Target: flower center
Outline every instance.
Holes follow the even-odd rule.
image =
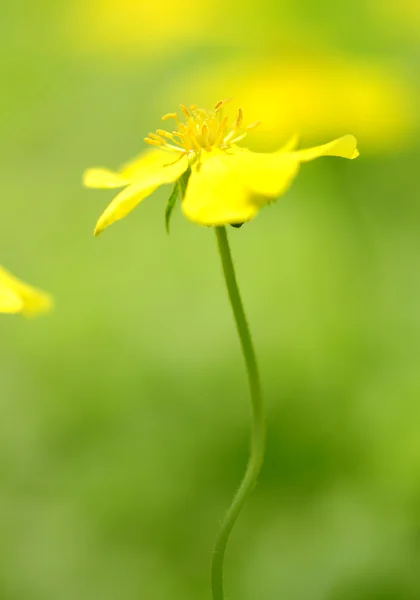
[[[200,109],[193,105],[189,109],[182,105],[180,107],[185,117],[185,122],[180,122],[177,113],[170,113],[163,116],[162,120],[174,119],[178,128],[170,133],[162,129],[157,129],[156,133],[151,133],[143,140],[147,143],[167,151],[181,153],[181,155],[190,154],[198,155],[204,150],[210,152],[213,147],[225,149],[243,139],[251,129],[259,124],[259,121],[245,127],[242,126],[243,116],[242,109],[238,110],[236,118],[229,126],[228,117],[222,117],[223,107],[229,100],[222,100],[217,103],[212,111]]]

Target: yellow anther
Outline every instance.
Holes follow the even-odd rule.
[[[237,127],[235,128],[239,128],[242,122],[243,118],[243,112],[241,108],[239,108],[235,126]]]
[[[240,107],[233,121],[222,115],[222,107],[232,100],[228,98],[217,102],[213,111],[208,111],[200,108],[193,104],[188,108],[184,105],[179,106],[185,118],[181,123],[176,113],[168,113],[162,117],[163,122],[171,118],[176,119],[176,130],[170,132],[158,128],[155,133],[150,133],[145,140],[148,144],[158,147],[162,150],[195,157],[199,162],[202,151],[210,152],[215,148],[225,150],[245,137],[249,130],[259,125],[259,120],[245,128],[243,124],[243,112]]]
[[[155,136],[155,138],[159,139],[163,138],[171,140],[174,143],[178,146],[182,145],[176,140],[174,135],[164,130],[158,128],[157,133],[160,136]],[[162,139],[163,145],[167,143],[163,140]],[[161,138],[158,137],[161,136]],[[151,138],[150,134],[149,135]]]
[[[149,138],[153,139],[162,143],[165,142],[159,136],[152,132],[151,131],[148,135]]]
[[[150,138],[146,137],[145,139],[144,137],[144,142],[145,142],[150,145],[157,146],[161,146],[161,142],[154,140]]]
[[[187,108],[183,105],[179,105],[182,111],[187,118],[191,118],[189,117],[191,116]]]
[[[161,129],[157,129],[156,133],[160,136],[163,137],[170,139],[174,139],[173,138],[172,134],[171,134],[166,131]]]
[[[216,112],[218,112],[222,107],[223,106],[228,103],[232,101],[232,99],[230,98],[219,101],[219,102],[216,103],[214,110]]]
[[[165,121],[172,118],[175,119],[177,119],[178,116],[176,112],[172,112],[174,113],[168,113],[162,116],[162,121]]]

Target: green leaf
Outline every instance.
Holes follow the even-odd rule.
[[[165,212],[165,222],[167,233],[169,234],[170,219],[172,214],[172,212],[178,198],[179,192],[179,186],[178,181],[176,181],[173,188],[172,192],[168,200]]]
[[[182,202],[182,200],[185,194],[189,178],[191,173],[191,169],[189,167],[186,172],[176,181],[170,197],[167,204],[165,212],[165,223],[167,232],[169,235],[169,230],[170,220],[172,213],[174,207],[179,196]]]
[[[185,194],[191,172],[191,168],[189,167],[181,176],[178,180],[179,190],[180,195],[182,200]]]

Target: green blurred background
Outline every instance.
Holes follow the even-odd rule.
[[[14,274],[55,294],[56,309],[51,316],[34,321],[4,316],[0,321],[0,600],[209,600],[209,562],[216,531],[243,471],[248,451],[249,403],[244,370],[211,230],[190,224],[176,211],[170,237],[165,234],[163,214],[169,188],[163,189],[96,240],[92,228],[114,192],[83,190],[80,174],[91,165],[117,166],[143,149],[143,136],[160,125],[160,116],[182,103],[209,106],[230,95],[243,108],[248,123],[260,117],[263,125],[248,140],[252,150],[273,149],[298,130],[303,146],[323,143],[348,132],[357,135],[361,156],[356,162],[324,158],[305,166],[288,194],[243,228],[229,232],[243,294],[260,361],[269,418],[268,454],[260,482],[235,529],[227,553],[226,588],[231,600],[412,600],[420,598],[420,242],[419,113],[420,9],[417,0],[294,1],[145,3],[134,0],[23,0],[2,3],[0,25],[0,187],[0,262]]]

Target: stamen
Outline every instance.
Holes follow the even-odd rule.
[[[180,145],[179,143],[172,134],[164,130],[158,129],[157,132],[158,135],[162,137],[170,140],[175,143],[175,144]]]
[[[230,98],[219,101],[219,102],[216,103],[214,110],[217,113],[222,107],[223,106],[228,103],[232,101],[232,99]]]
[[[206,123],[204,124],[203,125],[201,131],[205,147],[207,147],[209,144],[208,136],[209,134],[209,129]]]
[[[221,122],[218,128],[217,134],[214,143],[214,145],[217,145],[223,138],[224,133],[228,119],[228,117],[225,117]]]
[[[241,108],[239,108],[238,111],[238,113],[235,125],[236,128],[239,128],[242,122],[243,116],[243,112]]]
[[[170,163],[165,164],[164,167],[171,166],[172,166],[178,163],[187,153],[186,151],[185,151],[181,153],[176,160]]]
[[[211,152],[215,147],[226,151],[232,145],[243,139],[249,131],[259,125],[260,121],[256,121],[245,127],[243,123],[243,112],[240,107],[233,121],[228,121],[228,117],[223,116],[223,107],[232,100],[229,98],[218,101],[213,110],[208,111],[191,104],[188,109],[185,105],[180,105],[183,117],[180,121],[176,112],[165,114],[161,120],[176,119],[176,130],[170,132],[162,129],[157,129],[155,133],[149,133],[145,141],[148,144],[169,152],[174,152],[179,156],[195,157],[194,160],[200,161],[200,157],[203,152]]]
[[[188,138],[190,141],[193,147],[195,147],[199,152],[201,151],[201,147],[196,138],[194,131],[193,132],[189,126],[188,130],[188,134],[189,134]]]
[[[219,134],[224,132],[228,119],[226,116],[221,122],[217,131],[217,137],[219,137]]]
[[[168,113],[162,116],[162,121],[165,121],[172,118],[178,120],[178,116],[176,112],[172,112],[174,113]]]
[[[253,129],[259,125],[260,125],[261,121],[259,120],[256,121],[247,126],[246,129],[249,130]]]
[[[148,135],[148,137],[155,140],[161,142],[159,143],[164,143],[164,140],[160,137],[154,133],[152,132],[151,131]]]
[[[162,149],[177,153],[181,152],[185,152],[185,149],[179,146],[175,146],[171,144],[165,143],[162,147]]]
[[[145,139],[144,137],[144,142],[148,143],[147,144],[160,147],[162,144],[163,143],[156,140],[152,139],[148,137],[146,137]]]
[[[238,142],[245,138],[248,134],[248,132],[246,132],[236,137],[229,139],[229,144],[233,144]],[[225,143],[226,143],[226,138],[224,139]]]
[[[183,105],[179,105],[184,114],[187,118],[190,118],[191,116],[187,108]]]

